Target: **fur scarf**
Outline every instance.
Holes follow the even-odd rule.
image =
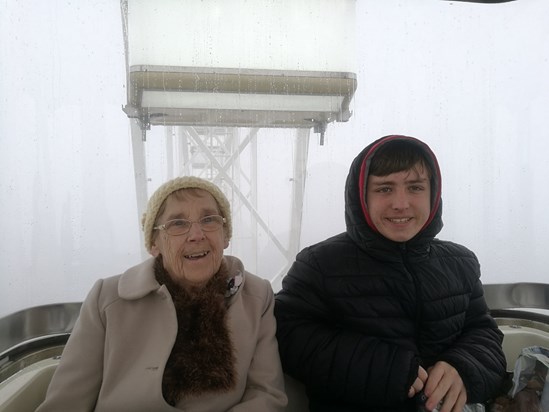
[[[185,290],[174,282],[164,268],[160,254],[155,261],[154,271],[157,282],[165,285],[171,294],[177,315],[178,329],[176,340],[165,368],[162,383],[163,396],[170,405],[175,406],[181,398],[198,396],[207,392],[225,392],[235,387],[236,382],[235,359],[233,346],[227,324],[227,304],[225,298],[229,276],[225,260],[222,261],[219,271],[212,277],[204,287]]]

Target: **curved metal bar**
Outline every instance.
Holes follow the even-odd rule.
[[[62,336],[70,334],[79,315],[81,305],[80,301],[75,303],[70,303],[54,304],[30,308],[12,314],[0,319],[0,366],[4,363],[7,356],[15,350],[24,346],[33,347],[32,342],[44,339],[50,340],[56,336]]]
[[[517,308],[526,308],[549,309],[549,284],[537,283],[513,283],[511,284],[488,284],[484,285],[484,292],[486,301],[490,310]]]
[[[498,326],[508,326],[517,328],[520,327],[526,327],[535,329],[546,334],[549,334],[549,315],[546,315],[528,311],[509,309],[497,309],[491,311],[491,315],[496,319]]]

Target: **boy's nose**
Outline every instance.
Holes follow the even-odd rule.
[[[394,196],[393,199],[392,205],[394,209],[405,209],[409,207],[409,202],[407,193],[404,191],[397,191]]]

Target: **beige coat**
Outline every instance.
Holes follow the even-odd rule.
[[[235,257],[225,256],[231,274],[239,271],[244,274],[243,283],[237,293],[230,298],[228,313],[228,325],[236,353],[236,368],[238,379],[235,390],[224,393],[214,393],[193,399],[182,399],[176,408],[167,404],[162,395],[162,381],[163,371],[176,338],[177,322],[174,305],[166,287],[158,285],[153,272],[154,259],[150,259],[118,276],[97,281],[83,304],[79,319],[64,350],[60,364],[53,377],[44,402],[36,411],[72,411],[153,412],[170,411],[209,412],[223,411],[262,412],[283,410],[286,403],[283,377],[275,335],[276,327],[273,311],[274,301],[272,289],[269,282],[244,271],[242,263]]]

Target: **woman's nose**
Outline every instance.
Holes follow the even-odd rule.
[[[199,222],[192,222],[188,233],[187,234],[187,239],[191,241],[196,240],[200,240],[204,238],[204,232]]]

